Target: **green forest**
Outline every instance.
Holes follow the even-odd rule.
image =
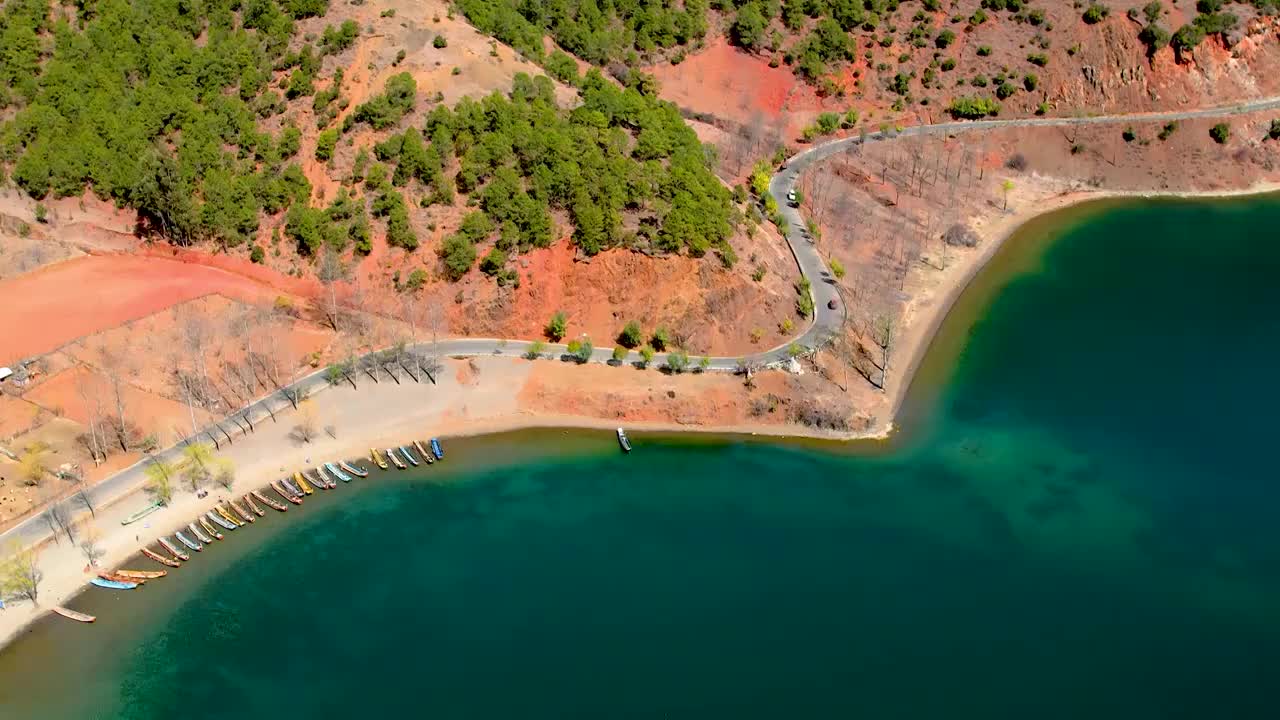
[[[459,197],[475,209],[440,248],[445,273],[456,280],[475,264],[478,244],[494,241],[480,268],[503,283],[516,280],[506,261],[520,251],[548,245],[559,236],[555,217],[573,224],[573,241],[587,254],[622,245],[654,252],[685,252],[699,256],[716,247],[726,264],[734,260],[727,241],[737,217],[728,192],[710,170],[713,158],[671,104],[657,100],[652,78],[635,72],[622,88],[593,71],[582,79],[572,67],[556,73],[580,88],[583,103],[571,111],[557,106],[549,78],[517,75],[512,92],[432,108],[422,123],[395,133],[418,103],[418,87],[408,72],[389,77],[383,90],[332,123],[349,104],[342,94],[343,71],[321,78],[323,57],[351,47],[360,31],[354,22],[328,27],[315,45],[297,38],[294,20],[326,11],[318,0],[210,0],[193,11],[185,0],[106,0],[51,15],[42,0],[11,0],[0,15],[0,102],[13,116],[0,127],[0,173],[35,199],[77,196],[85,190],[139,212],[141,229],[178,243],[214,242],[225,248],[249,245],[265,217],[283,214],[283,235],[304,255],[317,256],[324,248],[366,254],[372,250],[371,216],[385,220],[387,243],[413,252],[420,244],[410,222],[411,206],[452,205]],[[260,123],[288,110],[292,101],[309,102],[317,117],[316,160],[330,162],[345,134],[363,122],[384,137],[372,148],[358,149],[343,190],[324,207],[311,206],[312,188],[296,160],[303,132],[292,122],[272,122],[281,130],[267,133]],[[246,247],[256,262],[265,259],[261,246]]]
[[[481,268],[502,280],[511,278],[502,271],[510,254],[548,245],[555,239],[551,210],[564,210],[574,227],[573,240],[588,255],[620,244],[662,252],[682,252],[700,256],[715,246],[729,263],[733,255],[727,243],[734,215],[729,192],[711,172],[709,154],[673,106],[641,91],[646,85],[636,73],[637,85],[622,90],[593,69],[581,83],[582,104],[570,111],[557,107],[550,78],[516,74],[510,95],[495,93],[478,101],[465,98],[453,108],[433,108],[421,129],[412,127],[381,142],[374,148],[376,159],[393,167],[391,186],[422,186],[424,203],[452,202],[455,192],[467,193],[478,208],[440,248],[449,277],[458,278],[475,262],[477,244],[494,237],[495,244]],[[380,191],[385,188],[385,172],[372,172],[364,181]],[[455,157],[458,169],[450,176],[446,171]],[[636,219],[627,230],[623,217],[629,214]]]
[[[0,20],[0,105],[18,108],[15,117],[0,128],[0,165],[17,185],[34,198],[75,196],[88,187],[98,196],[138,210],[147,228],[180,243],[214,239],[227,247],[243,243],[259,226],[261,212],[277,213],[294,204],[305,204],[312,191],[299,166],[288,161],[298,151],[299,130],[286,126],[278,138],[260,130],[257,121],[284,108],[278,93],[271,88],[276,77],[288,73],[288,94],[310,94],[321,56],[353,41],[351,26],[326,32],[326,47],[289,52],[296,19],[324,13],[325,0],[209,0],[194,7],[183,0],[104,0],[76,5],[74,18],[66,19],[42,0],[10,0]]]

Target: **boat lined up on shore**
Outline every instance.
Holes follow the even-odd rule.
[[[198,519],[199,524],[206,533],[217,540],[222,540],[225,538],[205,516],[200,516]]]
[[[288,511],[288,504],[301,505],[305,497],[314,493],[316,488],[328,490],[337,488],[338,482],[349,483],[355,478],[368,478],[371,471],[353,461],[321,462],[312,470],[299,470],[288,476],[268,482],[268,486],[284,503],[264,493],[265,488],[252,490],[241,497],[221,500],[182,528],[156,539],[167,555],[144,546],[139,549],[142,555],[168,568],[178,568],[192,557],[182,548],[199,553],[208,545],[226,538],[219,529],[233,531],[266,516],[263,506],[282,512]],[[393,464],[401,470],[433,463],[443,458],[443,449],[436,437],[426,442],[414,439],[408,444],[382,450],[371,448],[369,457],[377,467],[385,471]],[[167,576],[167,571],[118,570],[98,573],[89,582],[101,588],[117,590],[135,589],[150,580]],[[80,622],[94,622],[96,617],[65,608],[53,607],[54,612]],[[153,504],[129,516],[123,524],[135,522],[157,511],[162,505]]]
[[[250,491],[252,496],[265,505],[280,512],[284,512],[288,510],[287,505],[282,504],[268,497],[259,490]]]
[[[391,461],[398,469],[403,470],[407,469],[405,462],[401,460],[392,448],[387,448],[385,451]]]
[[[50,609],[55,613],[71,620],[83,623],[92,623],[96,621],[96,616],[90,615],[59,606],[54,606]]]
[[[363,478],[368,477],[369,473],[359,466],[345,461],[341,461],[337,464],[345,471],[356,477]]]

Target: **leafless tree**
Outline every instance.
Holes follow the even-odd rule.
[[[42,515],[56,542],[60,532],[66,535],[67,538],[73,545],[76,541],[72,515],[65,503],[57,498],[56,491],[46,492],[47,505]]]
[[[350,270],[336,250],[327,246],[322,254],[317,269],[317,276],[321,283],[325,286],[328,297],[328,303],[326,313],[329,323],[335,332],[339,332],[339,311],[337,299],[337,284],[349,278]]]
[[[95,374],[89,368],[82,368],[76,374],[76,390],[82,401],[87,414],[86,423],[88,431],[85,437],[93,461],[97,466],[106,461],[106,448],[107,440],[103,426],[103,409],[100,385]]]
[[[116,439],[122,451],[128,452],[129,448],[127,413],[125,397],[125,388],[127,384],[127,378],[133,374],[136,368],[127,354],[104,345],[99,349],[103,372],[107,379],[111,396],[114,402],[116,429],[115,427]]]

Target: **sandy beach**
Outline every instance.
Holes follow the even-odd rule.
[[[838,435],[791,424],[725,417],[723,423],[696,417],[687,422],[657,421],[640,416],[603,416],[602,408],[618,398],[636,405],[658,390],[674,396],[674,388],[696,388],[689,402],[713,396],[738,380],[722,374],[670,376],[654,372],[634,372],[624,381],[636,391],[631,396],[607,394],[572,414],[531,407],[525,394],[535,375],[563,375],[559,393],[588,393],[571,385],[578,374],[631,372],[603,366],[574,367],[559,363],[498,356],[447,360],[436,385],[358,378],[357,390],[345,384],[317,392],[312,399],[323,432],[307,443],[294,438],[295,413],[280,412],[278,422],[265,421],[217,454],[236,464],[236,483],[230,491],[210,485],[208,497],[199,498],[187,488],[178,487],[171,503],[142,521],[124,527],[120,521],[151,501],[140,483],[97,509],[97,518],[77,518],[97,529],[104,554],[97,568],[89,568],[83,553],[64,538],[39,547],[40,607],[14,601],[0,615],[0,647],[6,644],[51,606],[58,605],[84,589],[95,572],[116,567],[160,536],[181,528],[221,500],[240,497],[274,479],[327,460],[367,456],[368,448],[400,445],[417,438],[484,434],[531,427],[612,428],[622,424],[635,431],[696,431],[847,439],[888,437],[911,380],[941,322],[966,287],[1018,228],[1034,217],[1088,201],[1121,197],[1220,197],[1276,192],[1280,183],[1266,183],[1241,191],[1193,193],[1096,192],[1039,193],[1033,186],[1011,197],[1009,212],[998,212],[974,224],[981,241],[976,248],[957,251],[944,270],[922,269],[927,285],[911,299],[903,318],[897,356],[884,397],[884,421],[861,433]],[[129,567],[152,569],[156,563],[144,559]],[[593,377],[582,381],[581,389],[598,385]]]

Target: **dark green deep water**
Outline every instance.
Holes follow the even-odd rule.
[[[49,622],[0,655],[0,716],[7,718],[615,718],[1275,718],[1280,675],[1280,474],[1275,470],[1280,342],[1280,202],[1274,200],[1098,206],[1038,221],[1021,233],[957,306],[912,390],[906,436],[888,448],[830,448],[691,438],[636,438],[636,453],[622,458],[607,434],[528,433],[452,443],[448,470],[371,480],[302,509],[204,555],[174,577],[129,595],[85,595],[76,604],[103,616],[93,629]]]

